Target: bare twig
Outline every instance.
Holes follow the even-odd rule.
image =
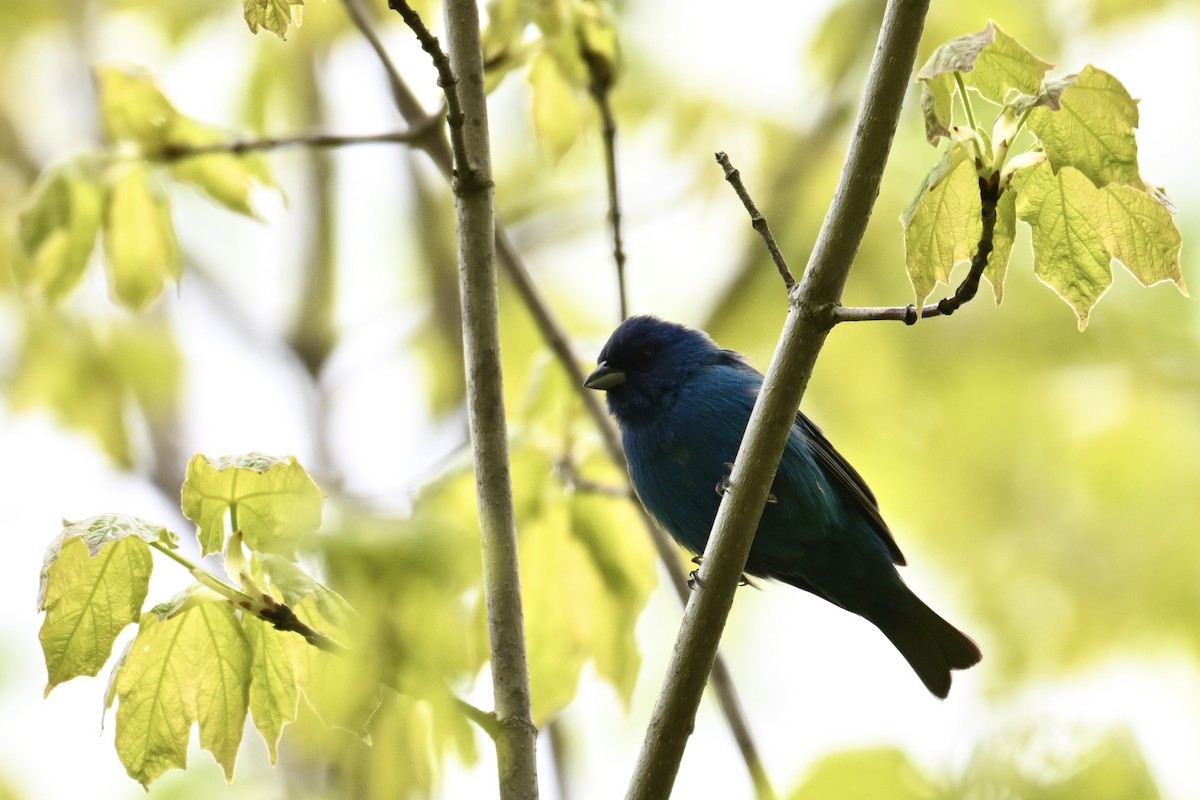
[[[968,273],[952,295],[920,308],[914,305],[899,307],[872,307],[848,308],[837,306],[831,307],[829,323],[834,324],[841,322],[886,320],[901,321],[908,325],[915,324],[919,318],[951,315],[975,296],[994,247],[994,232],[997,219],[997,206],[1003,189],[1000,185],[998,172],[994,172],[991,176],[978,178],[981,206],[981,234]]]
[[[764,216],[760,213],[741,180],[740,171],[733,167],[726,153],[718,152],[714,156],[723,169],[727,180],[734,189],[750,216],[752,226],[763,240],[780,274],[789,293],[796,284],[795,280],[771,232]]]
[[[790,292],[791,308],[729,478],[736,491],[725,492],[707,545],[701,570],[704,585],[689,601],[659,698],[656,703],[627,796],[632,800],[658,800],[669,797],[723,629],[795,415],[828,329],[817,317],[816,310],[838,302],[876,199],[928,7],[928,0],[889,0],[859,113],[836,192],[800,284]]]
[[[607,63],[595,57],[589,57],[589,51],[583,46],[582,51],[591,75],[590,93],[600,114],[605,159],[609,212],[613,244],[613,254],[618,287],[619,313],[622,320],[628,316],[628,302],[625,275],[626,256],[623,248],[622,231],[622,220],[618,187],[618,174],[616,162],[616,123],[609,98],[612,82],[610,72],[602,66]]]
[[[280,149],[288,147],[303,147],[315,149],[341,148],[350,146],[372,144],[412,144],[427,134],[427,127],[435,127],[441,120],[440,115],[434,115],[410,130],[368,135],[309,134],[258,139],[236,140],[199,145],[189,145],[168,143],[156,152],[147,155],[153,160],[168,163],[206,155],[219,154],[239,155],[252,152]]]
[[[598,483],[580,475],[574,462],[570,457],[565,455],[554,463],[555,471],[564,483],[570,488],[577,491],[637,501],[636,495],[628,484],[618,486]]]

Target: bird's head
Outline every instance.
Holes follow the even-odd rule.
[[[650,316],[635,316],[627,319],[613,332],[597,358],[597,367],[585,381],[585,387],[606,391],[609,409],[621,424],[651,421],[661,411],[670,407],[681,389],[697,372],[720,359],[723,352],[705,332]]]

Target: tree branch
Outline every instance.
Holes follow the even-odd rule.
[[[741,574],[798,406],[828,330],[813,310],[838,302],[878,192],[927,11],[928,0],[889,0],[850,147],[835,195],[800,284],[790,294],[791,308],[729,479],[734,490],[725,493],[700,567],[704,583],[688,604],[660,696],[656,704],[627,797],[638,800],[658,800],[669,797]]]
[[[567,375],[584,409],[600,433],[606,453],[628,475],[628,467],[620,442],[620,434],[595,393],[582,387],[586,376],[570,343],[570,338],[545,300],[503,226],[497,222],[495,229],[496,249],[500,264],[537,327],[543,340]],[[718,704],[731,730],[755,786],[768,785],[765,770],[737,698],[737,693],[729,671],[718,653],[711,681]],[[412,125],[428,116],[391,61],[359,6],[359,0],[343,0],[348,12],[378,54],[399,112]],[[687,579],[679,563],[679,550],[638,502],[636,506],[669,581],[681,605],[686,605],[691,593],[687,585]],[[412,144],[425,151],[444,176],[450,179],[452,172],[452,156],[446,138],[431,136]]]
[[[467,408],[474,458],[483,555],[483,582],[488,624],[497,733],[496,741],[500,796],[506,800],[533,800],[537,797],[536,734],[531,718],[531,700],[521,599],[518,551],[503,393],[496,270],[493,188],[479,18],[475,0],[448,0],[445,8],[449,57],[405,0],[391,0],[390,7],[399,12],[433,60],[446,96],[454,167],[453,187],[458,225],[458,254],[467,380]]]

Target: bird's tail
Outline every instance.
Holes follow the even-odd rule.
[[[940,698],[947,697],[951,684],[950,670],[968,668],[979,662],[983,655],[972,640],[945,620],[909,591],[907,608],[903,612],[876,623],[887,637],[905,658],[931,693]]]

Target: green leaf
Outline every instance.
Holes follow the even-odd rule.
[[[282,40],[286,40],[286,35],[290,26],[300,27],[303,20],[303,0],[244,0],[244,17],[252,33],[257,33],[260,27],[275,34]]]
[[[19,240],[27,260],[17,273],[18,280],[25,285],[36,286],[51,300],[60,299],[78,284],[93,250],[101,219],[103,194],[85,159],[73,159],[49,171],[40,181],[31,200],[18,217]]]
[[[840,752],[827,756],[812,767],[804,782],[791,794],[789,800],[824,800],[828,798],[888,798],[892,800],[934,800],[942,795],[937,788],[908,757],[903,751],[892,746]]]
[[[26,320],[26,330],[16,366],[6,380],[6,396],[14,409],[44,406],[52,410],[59,421],[69,428],[86,432],[97,440],[106,454],[118,464],[127,467],[132,463],[126,425],[127,395],[102,346],[89,328],[61,314],[28,314]]]
[[[145,151],[158,152],[169,140],[169,132],[181,114],[157,86],[148,71],[129,65],[106,64],[95,67],[94,71],[98,87],[101,120],[106,137],[112,142],[133,144]]]
[[[992,286],[996,305],[1002,302],[1005,277],[1015,239],[1016,221],[1016,194],[1012,191],[1003,191],[997,205],[997,218],[993,234],[993,249],[983,274]]]
[[[937,48],[917,74],[917,80],[922,83],[922,107],[925,115],[927,138],[933,144],[939,137],[948,136],[951,123],[952,99],[956,91],[954,76],[958,74],[966,86],[976,88],[985,98],[1002,105],[1011,93],[1037,93],[1044,75],[1052,65],[1039,58],[990,21],[985,29],[977,33],[956,38]]]
[[[267,745],[272,765],[277,761],[277,746],[283,727],[296,719],[300,694],[297,671],[298,667],[292,644],[284,637],[288,635],[300,639],[293,634],[286,634],[275,629],[269,624],[255,617],[247,615],[241,621],[252,653],[251,678],[248,697],[249,709],[254,723]],[[301,645],[307,646],[301,639]]]
[[[253,192],[260,187],[280,189],[265,158],[259,153],[236,154],[230,153],[215,153],[193,156],[174,161],[169,166],[169,171],[175,178],[199,188],[220,204],[235,212],[258,219],[252,203]],[[189,147],[219,144],[230,141],[229,134],[186,117],[180,116],[170,132],[171,143],[176,146]]]
[[[521,508],[519,549],[534,721],[540,726],[573,700],[584,663],[594,659],[598,672],[612,683],[626,702],[630,698],[640,662],[634,631],[636,621],[654,585],[653,553],[628,500],[566,492],[545,456],[530,447],[513,452],[514,485],[528,487],[518,501]]]
[[[1076,310],[1080,330],[1085,329],[1090,311],[1112,282],[1110,259],[1117,258],[1144,286],[1170,280],[1186,294],[1179,263],[1180,237],[1168,209],[1152,195],[1130,186],[1108,185],[1099,189],[1079,171],[1067,166],[1055,173],[1048,163],[1014,174],[1012,186],[1017,193],[1016,208],[1018,217],[1032,226],[1035,272]]]
[[[1057,111],[1050,99],[1030,109],[1027,126],[1037,137],[1055,171],[1067,166],[1076,168],[1098,186],[1116,183],[1145,188],[1138,170],[1136,141],[1134,131],[1138,124],[1138,111],[1136,103],[1117,79],[1108,73],[1089,65],[1077,75],[1064,77],[1041,93],[1057,100]]]
[[[534,60],[529,72],[529,80],[533,93],[533,120],[538,139],[552,161],[557,162],[577,141],[583,129],[583,119],[576,88],[563,72],[561,60],[548,50],[543,50]]]
[[[1018,217],[1031,225],[1035,272],[1041,280],[1057,292],[1076,311],[1080,331],[1086,328],[1089,312],[1111,283],[1110,256],[1105,247],[1100,227],[1104,204],[1100,191],[1079,171],[1068,167],[1055,174],[1048,163],[1034,169],[1020,171],[1014,175],[1012,185],[1017,194],[1016,209]]]
[[[116,748],[129,775],[146,787],[169,769],[186,767],[188,742],[193,721],[199,724],[201,748],[209,750],[231,780],[247,711],[251,661],[250,647],[233,608],[226,603],[205,603],[168,619],[152,612],[142,615],[138,634],[114,681],[114,695],[119,702],[116,718]]]
[[[181,272],[180,254],[166,196],[150,183],[147,167],[135,163],[119,170],[111,177],[104,226],[104,254],[110,294],[115,301],[135,310],[142,310],[161,293],[168,278],[178,280]]]
[[[1104,188],[1106,225],[1104,236],[1108,250],[1144,287],[1166,281],[1172,281],[1183,294],[1187,295],[1180,264],[1181,237],[1170,210],[1154,195],[1126,185],[1110,184]]]
[[[973,164],[964,157],[962,148],[953,146],[926,179],[916,198],[902,217],[904,232],[907,271],[919,306],[929,297],[938,283],[949,283],[952,270],[957,265],[972,258],[982,231],[980,216],[981,206],[977,176]]]
[[[40,578],[38,609],[46,613],[39,633],[48,672],[47,694],[57,685],[80,675],[95,676],[108,659],[117,636],[128,624],[137,621],[147,593],[152,561],[147,542],[160,542],[174,547],[174,536],[165,529],[131,516],[110,513],[76,523],[64,523],[64,529],[47,550]]]
[[[284,458],[251,453],[214,459],[198,454],[189,461],[182,493],[183,513],[198,525],[202,551],[205,555],[224,548],[227,517],[230,525],[228,531],[242,530],[247,545],[254,551],[276,553],[293,558],[295,544],[302,537],[315,531],[320,525],[323,496],[320,490],[292,455]]]

